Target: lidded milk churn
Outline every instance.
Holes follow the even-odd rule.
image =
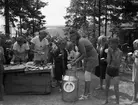
[[[68,102],[74,102],[78,100],[78,94],[79,80],[77,77],[76,72],[76,67],[71,67],[69,68],[68,66],[68,71],[67,69],[66,74],[63,78],[63,86],[62,84],[63,88],[62,95],[62,100]]]

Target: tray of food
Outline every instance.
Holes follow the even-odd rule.
[[[8,65],[4,66],[4,70],[7,71],[25,71],[23,70],[27,67],[23,64],[18,64],[20,65]]]

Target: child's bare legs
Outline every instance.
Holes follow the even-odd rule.
[[[119,77],[118,76],[113,78],[115,80],[114,87],[115,94],[116,98],[116,103],[119,104]]]
[[[106,99],[105,104],[108,103],[108,94],[110,86],[111,77],[107,74],[106,75],[106,81],[105,79],[106,83],[106,87],[105,91]]]
[[[137,97],[138,89],[138,82],[134,82],[134,93],[133,100],[131,101],[135,102]]]
[[[100,78],[100,88],[102,91],[103,87],[103,80],[104,79]]]
[[[0,101],[3,101],[3,95],[4,91],[3,86],[3,75],[4,74],[0,73]]]

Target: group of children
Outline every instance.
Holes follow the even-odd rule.
[[[105,91],[106,99],[105,104],[109,103],[108,102],[108,95],[110,84],[111,79],[115,80],[114,81],[114,87],[116,99],[116,103],[119,104],[119,71],[123,54],[123,53],[120,48],[119,50],[118,44],[119,46],[119,42],[118,38],[110,38],[107,42],[107,38],[104,36],[100,36],[98,39],[98,45],[97,49],[99,56],[99,66],[96,67],[95,73],[100,79],[100,87],[96,89],[103,89],[103,79],[105,79],[105,84],[106,88]],[[133,61],[132,80],[134,83],[134,94],[132,102],[136,102],[137,100],[138,84],[138,39],[137,39],[133,42],[133,46],[135,50],[131,57]]]
[[[116,101],[118,105],[119,103],[119,70],[122,58],[122,51],[118,48],[119,42],[118,38],[112,38],[107,41],[107,38],[104,36],[100,36],[98,39],[98,44],[97,51],[99,55],[99,66],[96,67],[95,74],[100,77],[100,89],[103,89],[103,79],[105,79],[106,83],[106,91],[105,89],[106,97],[106,102],[104,103],[108,103],[108,95],[110,84],[111,79],[114,79],[115,83],[114,84],[114,88],[116,97]],[[57,44],[56,43],[57,47],[56,49],[52,51],[52,56],[54,60],[55,70],[54,69],[55,79],[57,80],[60,87],[61,88],[62,75],[65,75],[65,71],[67,68],[67,64],[68,60],[73,59],[77,56],[79,52],[78,51],[74,52],[73,50],[74,48],[72,43],[69,44],[70,48],[66,49],[67,44],[66,40],[59,40]],[[138,39],[133,42],[133,46],[135,50],[132,57],[134,63],[133,64],[133,70],[132,77],[134,84],[134,94],[133,101],[136,101],[138,89]],[[3,79],[2,81],[3,76],[3,72],[4,68],[3,69],[4,55],[3,49],[4,48],[0,47],[0,101],[4,100],[3,99]]]

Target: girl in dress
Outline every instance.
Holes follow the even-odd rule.
[[[96,88],[97,89],[101,89],[102,91],[103,87],[103,81],[105,78],[107,63],[106,59],[107,57],[107,48],[108,48],[107,44],[107,40],[106,36],[103,35],[98,38],[98,42],[97,51],[99,55],[99,66],[96,67],[95,75],[99,77],[100,79],[100,87]]]
[[[138,89],[138,39],[137,39],[133,42],[133,46],[135,50],[133,54],[134,61],[133,66],[132,79],[132,80],[134,83],[134,94],[132,102],[135,102],[137,97]]]
[[[55,69],[54,68],[54,73],[55,81],[56,79],[59,87],[59,91],[61,91],[62,87],[62,76],[66,75],[65,74],[66,69],[67,71],[67,52],[65,48],[66,48],[66,40],[62,39],[60,39],[57,43],[57,48],[54,52],[53,54]]]

